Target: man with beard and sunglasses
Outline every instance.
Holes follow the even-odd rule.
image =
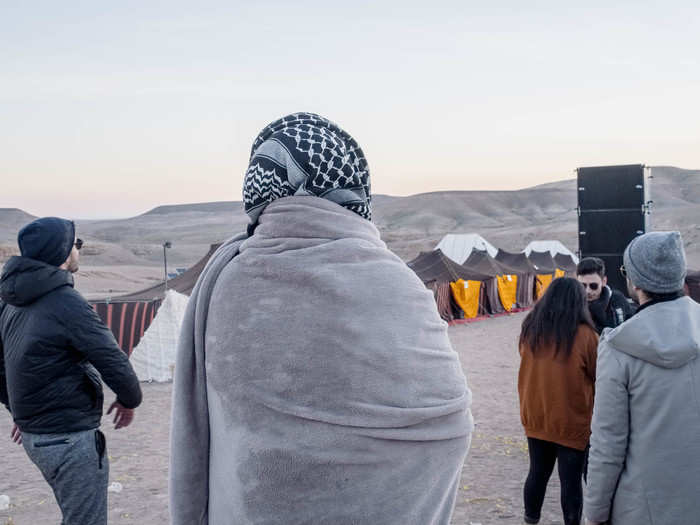
[[[633,315],[635,310],[633,306],[621,292],[610,288],[607,284],[606,270],[604,261],[595,257],[588,257],[581,260],[577,267],[577,280],[584,286],[590,312],[597,331],[600,335],[604,328],[615,328]]]
[[[53,490],[65,524],[102,525],[107,524],[107,492],[109,465],[104,435],[99,431],[103,408],[102,379],[118,397],[107,412],[115,411],[114,423],[116,429],[128,426],[133,419],[133,409],[141,403],[141,389],[127,356],[119,347],[112,334],[87,302],[73,287],[73,275],[79,268],[79,251],[84,243],[75,237],[75,226],[72,221],[46,216],[27,225],[17,234],[21,256],[11,257],[5,265],[0,280],[0,400],[9,410],[14,422],[10,437],[24,448]]]

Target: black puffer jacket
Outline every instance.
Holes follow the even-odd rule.
[[[69,272],[39,261],[24,257],[12,257],[5,265],[0,282],[0,387],[0,401],[7,406],[20,430],[33,433],[53,433],[72,432],[97,428],[102,417],[103,403],[102,379],[116,393],[118,401],[126,408],[134,408],[140,404],[142,396],[138,380],[125,354],[118,346],[112,334],[85,300],[73,287],[73,277]]]
[[[608,285],[602,288],[600,297],[596,300],[588,303],[590,312],[598,333],[600,334],[604,328],[615,328],[634,315],[636,309],[620,291],[611,289]]]

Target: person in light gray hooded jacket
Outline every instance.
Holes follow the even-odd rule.
[[[229,240],[216,252],[201,275],[189,301],[182,329],[175,370],[171,435],[170,510],[173,525],[278,524],[449,524],[473,425],[469,408],[471,396],[456,352],[451,347],[445,323],[439,317],[432,294],[405,263],[387,249],[371,219],[369,173],[364,155],[355,140],[333,123],[315,114],[299,113],[282,118],[264,129],[255,141],[243,191],[245,209],[251,220],[247,233]]]
[[[638,300],[641,306],[635,315],[617,328],[603,332],[598,351],[596,386],[587,487],[584,502],[584,513],[590,525],[608,521],[614,525],[674,525],[700,523],[700,326],[700,305],[682,294],[686,265],[681,235],[677,232],[653,232],[634,238],[625,251],[622,272],[626,275],[630,294]]]

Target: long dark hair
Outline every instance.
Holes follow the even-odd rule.
[[[520,347],[527,346],[534,354],[542,346],[554,345],[556,354],[562,352],[566,357],[570,356],[576,334],[581,324],[588,325],[592,330],[594,327],[583,288],[577,280],[572,278],[559,278],[552,281],[545,293],[539,300],[523,322],[519,341]]]

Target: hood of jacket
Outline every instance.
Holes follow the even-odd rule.
[[[597,326],[604,326],[608,308],[612,297],[612,291],[608,286],[604,286],[598,299],[595,300],[588,303],[589,310]]]
[[[0,298],[8,304],[19,307],[28,305],[52,291],[63,286],[73,286],[74,282],[72,274],[55,266],[27,257],[15,256],[10,258],[4,266],[0,280]]]
[[[600,297],[593,301],[589,302],[589,307],[596,307],[602,310],[606,309],[611,299],[612,295],[612,291],[610,287],[606,285],[602,288]]]
[[[676,300],[658,303],[646,308],[616,328],[603,333],[602,339],[612,347],[631,356],[664,368],[678,368],[695,359],[700,351],[700,305],[688,297],[682,297]]]

